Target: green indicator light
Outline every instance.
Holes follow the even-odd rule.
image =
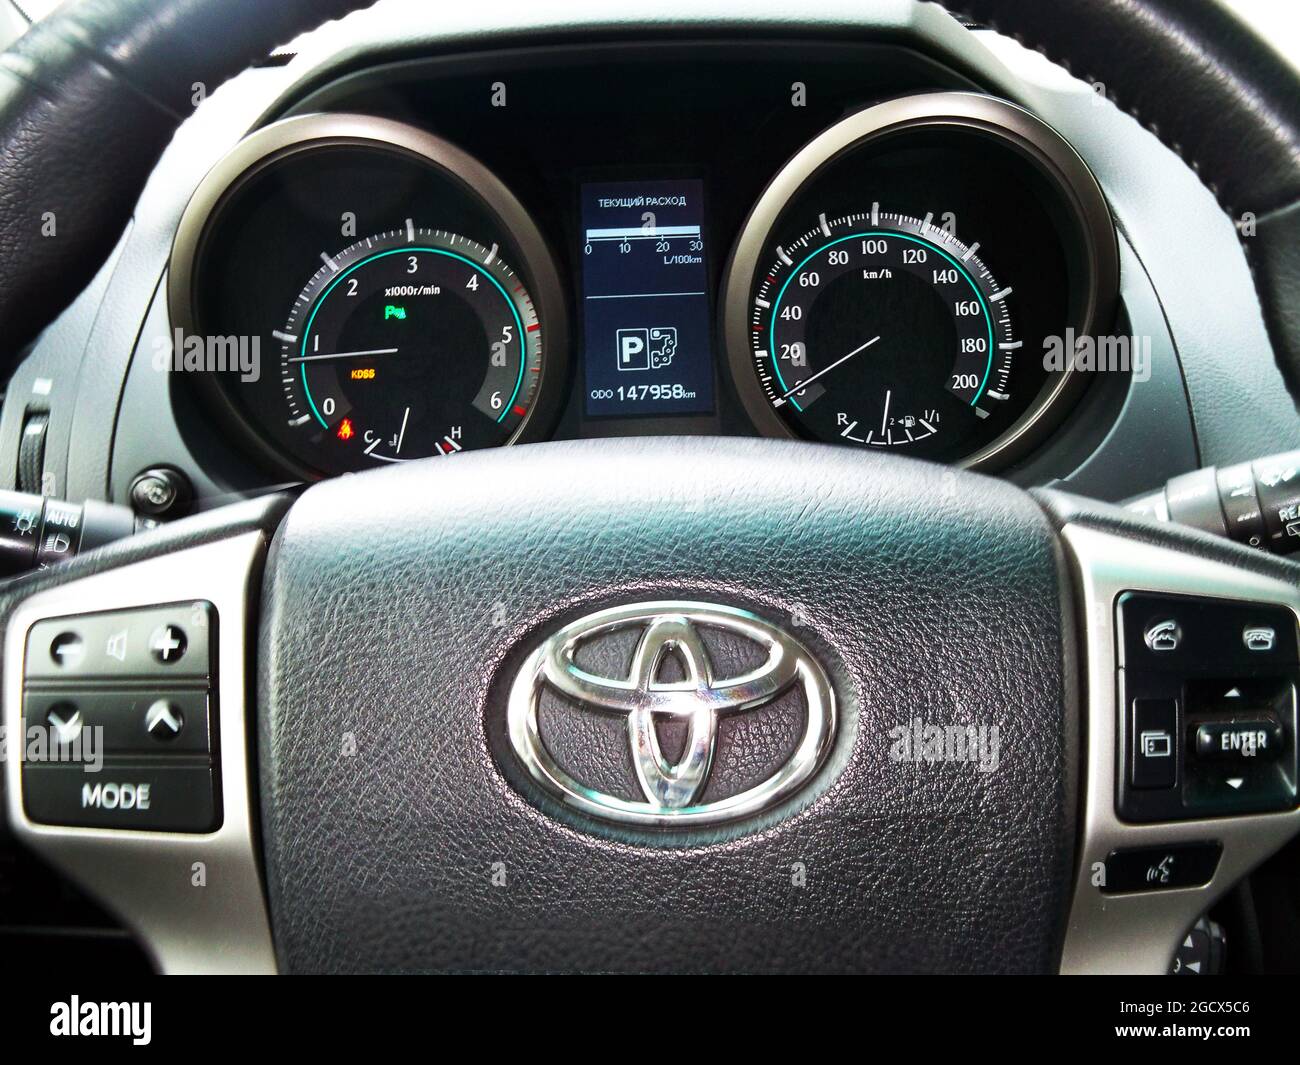
[[[384,320],[386,321],[392,318],[403,320],[407,317],[406,307],[390,305],[386,305],[384,309]]]

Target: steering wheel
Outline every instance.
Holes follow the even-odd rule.
[[[1108,507],[901,458],[761,439],[591,440],[503,449],[343,478],[187,521],[17,582],[3,593],[5,722],[15,723],[41,635],[71,616],[151,617],[160,604],[185,603],[207,649],[218,763],[208,787],[217,827],[202,834],[64,828],[28,819],[16,754],[6,764],[8,814],[20,836],[104,896],[171,970],[615,969],[1164,970],[1177,939],[1206,907],[1300,826],[1293,793],[1285,812],[1202,806],[1152,819],[1116,812],[1136,756],[1128,703],[1138,677],[1173,675],[1151,638],[1157,620],[1218,669],[1237,668],[1241,624],[1274,623],[1279,676],[1297,673],[1295,567],[1192,532],[1160,528]],[[31,29],[0,60],[0,321],[9,361],[90,279],[120,235],[145,178],[202,84],[211,89],[277,43],[362,4],[350,0],[78,0]],[[1258,224],[1247,244],[1270,334],[1293,393],[1300,381],[1300,84],[1293,70],[1216,5],[1158,0],[965,0],[961,12],[1009,33],[1090,78],[1185,156],[1232,214],[1253,211]],[[574,677],[602,685],[614,731],[558,712],[545,745],[587,753],[589,776],[631,774],[633,816],[613,816],[543,757],[523,758],[548,683],[574,695]],[[780,778],[779,736],[803,732],[806,757],[774,788],[709,795],[699,766],[739,780]],[[621,677],[573,634],[622,634],[630,624],[634,669]],[[668,754],[654,715],[680,727],[681,755]],[[962,772],[926,771],[964,743]],[[764,718],[756,712],[793,692],[795,709]],[[678,817],[741,796],[723,816]],[[681,675],[657,676],[668,657]]]

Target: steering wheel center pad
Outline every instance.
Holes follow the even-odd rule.
[[[1054,531],[1030,496],[1000,483],[907,460],[784,441],[666,439],[547,444],[396,468],[313,486],[292,508],[271,549],[263,591],[259,688],[263,822],[272,923],[286,970],[510,968],[679,971],[686,964],[725,969],[1053,970],[1057,963],[1073,863],[1075,711],[1064,677],[1068,601]],[[504,720],[506,690],[522,655],[575,615],[623,603],[677,598],[743,608],[785,628],[814,651],[831,676],[841,717],[836,744],[818,775],[786,804],[758,819],[701,832],[629,830],[568,813],[522,786],[506,749],[492,738]],[[923,725],[984,727],[993,756],[956,762],[899,761],[898,729]]]

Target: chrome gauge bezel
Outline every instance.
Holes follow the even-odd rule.
[[[1080,156],[1057,132],[1025,109],[1000,99],[972,92],[932,92],[893,99],[849,115],[817,136],[790,159],[768,184],[743,224],[722,280],[723,332],[729,368],[739,397],[758,432],[771,437],[799,438],[797,432],[773,409],[755,373],[750,338],[751,292],[785,211],[815,179],[847,155],[869,143],[910,131],[951,129],[977,132],[992,138],[1031,164],[1046,178],[1077,225],[1081,276],[1071,280],[1080,290],[1072,295],[1070,320],[1061,325],[1084,337],[1114,320],[1118,289],[1118,249],[1114,224],[1100,186]],[[988,469],[1002,467],[1029,452],[1047,434],[1086,381],[1083,373],[1069,367],[1051,376],[1025,412],[1008,429],[986,445],[953,463],[966,468]]]
[[[568,375],[567,307],[555,260],[537,225],[517,198],[488,168],[452,143],[406,123],[359,114],[309,114],[280,120],[249,134],[213,167],[200,183],[183,212],[173,243],[168,266],[167,297],[171,328],[202,336],[204,324],[197,320],[196,285],[205,244],[232,198],[267,168],[304,153],[349,146],[391,152],[440,171],[486,209],[517,249],[512,265],[523,275],[543,326],[545,351],[534,403],[505,444],[545,439],[559,412]],[[331,475],[306,466],[289,456],[246,416],[224,386],[205,373],[193,375],[204,400],[268,469],[305,480],[318,480]],[[436,226],[437,219],[419,219],[420,226]]]

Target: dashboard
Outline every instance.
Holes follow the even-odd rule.
[[[1067,140],[1021,106],[938,79],[918,61],[894,52],[866,78],[847,54],[825,50],[838,79],[809,88],[778,48],[757,64],[728,57],[614,49],[485,78],[474,73],[416,73],[344,86],[249,134],[207,174],[184,210],[170,255],[167,294],[172,334],[154,357],[168,362],[177,389],[266,476],[310,480],[390,463],[530,441],[615,435],[756,434],[879,450],[990,470],[1003,470],[1048,445],[1090,389],[1078,339],[1114,331],[1120,258],[1113,223],[1099,184]]]
[[[16,489],[139,505],[138,487],[161,471],[180,483],[168,518],[299,483],[419,458],[542,441],[628,436],[766,436],[915,457],[989,472],[1023,486],[1058,484],[1101,499],[1124,500],[1198,465],[1224,464],[1300,444],[1261,325],[1227,312],[1253,296],[1234,238],[1194,173],[1078,82],[1038,69],[998,35],[960,29],[938,15],[935,26],[891,26],[861,37],[621,33],[580,43],[531,33],[528,43],[487,37],[455,46],[416,34],[400,45],[377,23],[371,39],[332,40],[247,71],[196,111],[162,159],[116,257],[17,369],[0,418],[0,464]],[[1173,230],[1200,249],[1199,258],[1174,253]]]

